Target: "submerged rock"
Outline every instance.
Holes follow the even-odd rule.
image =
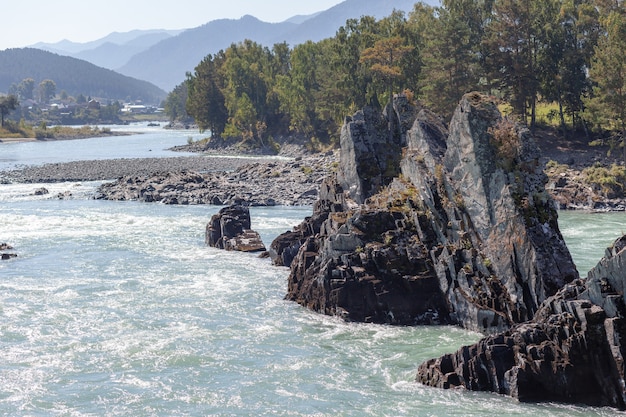
[[[255,252],[264,252],[266,249],[259,234],[255,231],[251,230],[251,223],[249,209],[240,205],[236,205],[223,208],[211,218],[210,222],[206,225],[205,243],[209,246],[230,251]]]
[[[487,337],[472,346],[466,346],[453,353],[423,363],[418,369],[417,380],[424,384],[442,388],[464,387],[471,390],[490,391],[512,396],[522,401],[555,401],[615,407],[626,410],[625,356],[626,352],[626,299],[624,293],[626,286],[626,237],[622,237],[607,251],[605,256],[594,269],[590,271],[586,280],[577,280],[565,286],[553,296],[544,301],[533,320],[516,326],[503,333]]]
[[[19,255],[12,253],[0,253],[0,260],[8,260],[16,257]],[[14,248],[12,246],[6,243],[0,243],[0,251],[6,251],[11,250]]]
[[[383,115],[367,109],[348,119],[342,130],[341,162],[336,176],[327,179],[313,214],[289,236],[279,237],[273,256],[287,265],[296,246],[300,247],[291,264],[287,298],[322,313],[341,316],[349,320],[396,324],[451,323],[488,333],[495,333],[532,318],[541,303],[568,282],[579,277],[558,228],[556,210],[545,188],[546,178],[538,163],[539,154],[529,131],[502,118],[493,102],[478,94],[467,94],[461,101],[447,130],[437,115],[409,104],[399,95]],[[289,248],[290,256],[283,257],[280,248]]]

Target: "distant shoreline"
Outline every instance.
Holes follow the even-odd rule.
[[[0,143],[13,143],[32,142],[37,141],[37,139],[35,138],[0,138]]]
[[[20,143],[31,142],[47,142],[51,141],[74,140],[87,139],[99,137],[127,136],[137,134],[141,134],[141,132],[112,132],[110,131],[105,133],[103,132],[97,134],[85,135],[67,136],[61,133],[59,137],[41,138],[42,139],[28,137],[10,138],[0,138],[0,144]]]

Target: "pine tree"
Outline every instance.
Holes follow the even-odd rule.
[[[592,79],[595,83],[594,96],[590,103],[592,110],[602,124],[618,132],[612,140],[616,143],[620,143],[623,148],[625,166],[626,164],[626,38],[626,10],[622,7],[612,11],[601,21],[606,32],[599,40],[595,52],[594,58],[590,72]]]

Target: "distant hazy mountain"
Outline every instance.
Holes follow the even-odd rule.
[[[137,30],[121,33],[115,32],[103,38],[88,43],[76,43],[65,40],[54,44],[38,43],[32,47],[85,60],[101,67],[115,70],[131,77],[148,81],[167,91],[171,90],[185,79],[185,74],[193,69],[205,56],[227,48],[232,44],[248,39],[269,47],[277,43],[286,42],[292,47],[308,40],[315,41],[334,36],[339,27],[344,25],[347,20],[353,18],[357,19],[366,15],[381,19],[391,14],[394,9],[409,13],[413,8],[416,0],[347,0],[327,10],[310,15],[302,15],[294,16],[284,22],[274,24],[263,22],[251,16],[245,16],[239,19],[223,19],[212,21],[199,27],[183,31],[161,30]],[[428,4],[439,5],[439,0],[423,0]]]
[[[199,62],[207,55],[226,48],[235,43],[250,39],[265,45],[272,45],[283,34],[295,28],[298,24],[285,22],[275,24],[263,22],[252,16],[245,16],[237,20],[223,19],[212,21],[202,26],[185,31],[177,36],[162,41],[143,52],[134,56],[127,64],[117,70],[121,73],[141,79],[149,80],[167,91],[171,90],[185,79],[186,72],[192,71]]]
[[[51,52],[76,58],[85,60],[104,68],[115,69],[124,65],[129,61],[131,57],[166,39],[174,36],[182,32],[182,30],[135,30],[121,33],[117,32],[112,33],[103,38],[93,41],[85,43],[78,43],[65,40],[55,43],[37,43],[31,47],[41,49]]]
[[[123,44],[108,42],[104,43],[95,48],[84,50],[75,54],[69,54],[74,57],[85,60],[99,66],[110,69],[116,69],[123,66],[135,55],[166,39],[173,36],[166,32],[159,32],[141,35]]]
[[[318,15],[323,12],[319,12],[311,15],[299,15],[293,16],[285,21],[289,23],[300,24],[307,20],[312,18]]]
[[[142,100],[147,103],[158,104],[166,95],[165,91],[148,82],[125,76],[113,71],[99,67],[86,61],[33,48],[9,49],[0,52],[0,92],[7,92],[13,83],[18,84],[25,78],[33,78],[37,86],[43,79],[52,79],[56,84],[56,92],[66,91],[71,96],[83,95],[101,98],[125,100],[127,98],[134,100]]]
[[[73,55],[85,51],[94,49],[104,44],[109,43],[117,45],[123,45],[128,44],[132,46],[138,46],[137,41],[145,47],[151,46],[167,37],[175,36],[184,30],[151,29],[153,30],[134,30],[126,32],[114,32],[102,38],[90,42],[80,43],[65,40],[55,43],[47,43],[41,42],[28,47],[46,50],[50,52],[59,53],[66,55]],[[156,35],[155,38],[150,39],[150,35]]]
[[[263,22],[251,16],[245,16],[237,20],[223,19],[210,22],[197,28],[191,29],[156,44],[147,50],[136,55],[117,71],[139,79],[145,79],[166,90],[170,91],[185,79],[186,72],[191,71],[206,55],[215,53],[247,38],[269,47],[277,43],[285,41],[291,46],[310,40],[315,41],[334,36],[339,28],[350,18],[359,18],[366,15],[381,19],[389,15],[396,9],[407,13],[414,9],[415,0],[347,0],[329,9],[310,16],[297,16],[282,23],[272,24]],[[431,4],[438,4],[439,0],[426,0]]]
[[[339,28],[345,24],[347,20],[352,18],[357,19],[363,16],[373,16],[377,19],[381,19],[390,15],[395,10],[403,11],[407,13],[413,10],[416,0],[347,0],[311,18],[304,21],[290,32],[283,34],[283,38],[291,45],[296,45],[310,40],[316,42],[323,39],[334,36]],[[430,4],[439,4],[438,0],[424,1]]]

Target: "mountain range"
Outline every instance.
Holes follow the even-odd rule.
[[[239,19],[219,19],[195,28],[179,31],[164,30],[136,31],[112,34],[99,40],[83,44],[64,41],[53,44],[40,43],[32,46],[40,49],[85,60],[102,67],[114,70],[122,74],[152,83],[166,91],[170,91],[184,80],[187,72],[193,71],[195,67],[206,55],[216,53],[234,43],[249,39],[269,47],[277,43],[284,42],[292,46],[311,40],[315,42],[335,35],[337,30],[349,19],[356,18],[367,15],[380,19],[389,15],[395,10],[407,13],[413,9],[416,0],[347,0],[327,10],[309,16],[295,16],[281,23],[268,23],[247,15]],[[426,0],[427,4],[438,5],[439,0]]]
[[[34,48],[19,48],[0,51],[0,92],[7,92],[13,84],[17,85],[26,78],[32,78],[37,85],[46,78],[55,82],[57,94],[65,91],[68,95],[76,97],[81,94],[87,96],[113,100],[139,100],[152,104],[159,104],[166,96],[166,92],[154,85],[146,81],[136,79],[95,65],[84,60],[65,56]]]

